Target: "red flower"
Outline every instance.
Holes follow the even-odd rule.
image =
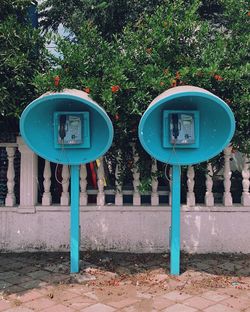
[[[60,80],[60,76],[55,76],[54,79],[54,86],[57,87],[59,86]]]
[[[249,16],[250,16],[250,11],[246,14]]]
[[[220,81],[224,80],[223,79],[221,76],[216,74],[217,75],[214,75],[215,80]]]
[[[146,51],[149,55],[150,54],[152,53],[152,48],[147,48]]]
[[[120,119],[119,114],[116,114],[115,116],[115,120],[118,121]]]
[[[111,86],[111,89],[112,93],[116,93],[120,90],[120,86],[118,85],[115,85]]]
[[[160,86],[164,86],[165,83],[161,81],[160,84]]]
[[[177,85],[177,83],[175,79],[173,79],[171,85],[172,87],[176,87]]]
[[[87,87],[84,89],[84,93],[85,92],[89,94],[91,90],[89,89],[91,88]]]

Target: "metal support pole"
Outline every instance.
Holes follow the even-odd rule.
[[[70,232],[70,272],[73,273],[78,273],[79,271],[79,239],[80,235],[79,230],[79,165],[72,165],[71,168],[71,211]]]
[[[170,274],[175,275],[179,275],[180,273],[180,183],[181,167],[178,165],[173,165],[172,184],[172,200],[171,223],[171,230],[170,263]]]

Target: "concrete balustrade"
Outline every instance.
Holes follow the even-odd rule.
[[[171,196],[171,169],[167,176],[167,186],[163,190],[155,174],[159,166],[156,161],[152,160],[151,172],[152,176],[151,190],[146,193],[148,200],[146,205],[142,199],[145,194],[141,194],[138,188],[140,181],[140,175],[135,166],[131,166],[133,180],[129,190],[119,183],[119,178],[121,167],[121,158],[118,152],[118,159],[115,171],[116,182],[112,190],[105,187],[105,181],[104,158],[100,159],[97,171],[97,189],[90,189],[88,185],[88,172],[86,164],[81,166],[80,181],[81,239],[83,249],[102,249],[123,251],[146,252],[150,251],[161,252],[168,250],[170,216],[171,218],[171,208],[169,204]],[[19,136],[16,143],[1,143],[0,147],[6,149],[8,167],[6,173],[6,196],[4,206],[0,206],[0,249],[5,250],[68,250],[69,244],[69,193],[70,175],[69,168],[64,165],[60,173],[61,183],[60,203],[54,203],[52,199],[52,167],[49,161],[45,161],[40,184],[41,202],[38,202],[38,158],[23,142]],[[220,174],[220,183],[224,186],[224,190],[220,192],[221,200],[219,204],[216,196],[220,193],[216,188],[214,171],[212,164],[208,163],[204,175],[205,187],[204,200],[202,204],[196,203],[196,183],[200,183],[197,179],[195,166],[188,166],[186,176],[182,181],[186,181],[187,196],[186,201],[182,206],[182,249],[191,252],[250,252],[249,242],[250,238],[250,205],[249,180],[250,176],[249,159],[244,154],[241,173],[242,177],[242,194],[239,194],[240,202],[234,204],[234,197],[232,193],[232,172],[230,161],[232,154],[232,147],[227,147],[224,152],[224,166]],[[17,202],[15,191],[16,173],[14,163],[17,149],[21,153],[20,172],[20,197]],[[139,157],[134,150],[134,164],[138,161]],[[130,196],[131,204],[126,203],[125,198]],[[108,201],[113,196],[113,202]]]

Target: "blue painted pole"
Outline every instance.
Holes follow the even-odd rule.
[[[170,274],[175,275],[179,275],[180,273],[180,183],[181,167],[178,165],[173,165],[172,182],[172,200],[171,223],[171,230],[170,253]]]
[[[72,165],[71,168],[71,211],[70,232],[70,272],[73,273],[78,273],[79,271],[79,165]]]

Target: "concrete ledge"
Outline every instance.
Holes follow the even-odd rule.
[[[131,252],[165,252],[169,250],[169,230],[171,214],[171,206],[114,206],[110,205],[102,206],[81,206],[81,250],[89,249]],[[229,207],[222,206],[206,207],[201,205],[193,207],[182,206],[181,221],[181,238],[182,250],[192,253],[229,252],[235,252],[250,253],[250,207],[237,206]],[[0,208],[0,250],[5,251],[32,251],[36,250],[51,251],[69,251],[69,240],[70,208],[66,206],[36,206],[32,209],[23,207],[5,208]]]

